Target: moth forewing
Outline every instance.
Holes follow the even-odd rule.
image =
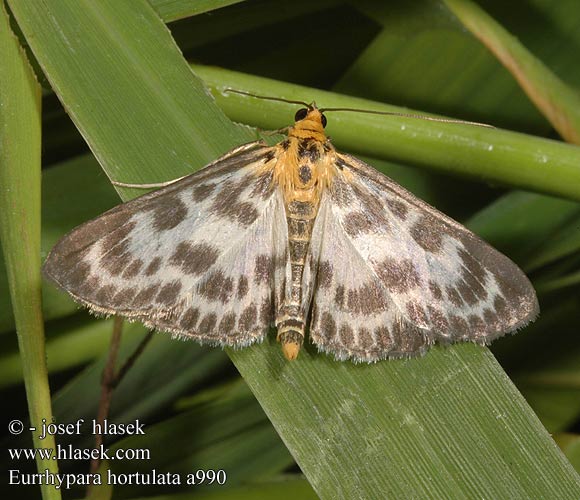
[[[259,143],[243,145],[194,174],[113,209],[73,230],[54,247],[44,266],[45,274],[82,304],[99,313],[121,315],[175,335],[215,345],[244,346],[263,339],[271,325],[276,325],[285,356],[293,360],[298,354],[309,326],[311,340],[322,350],[342,359],[370,362],[382,359],[411,356],[425,351],[434,342],[472,341],[484,344],[505,333],[514,331],[538,315],[538,305],[534,290],[522,271],[511,261],[463,227],[356,158],[337,152],[324,134],[325,116],[313,105],[297,112],[295,125],[289,128],[287,139],[272,147]]]

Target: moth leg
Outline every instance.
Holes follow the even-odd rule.
[[[169,186],[187,177],[192,174],[188,174],[171,180],[155,183],[145,183],[141,184],[127,183],[116,181],[110,181],[114,186],[130,188],[145,189],[155,189]],[[207,168],[232,156],[258,147],[262,147],[266,145],[263,140],[259,140],[248,143],[242,145],[226,153],[205,167],[203,168]]]
[[[287,135],[290,128],[291,127],[284,127],[279,129],[271,130],[258,129],[261,135],[268,137],[276,135]]]
[[[115,181],[110,181],[114,186],[132,188],[143,189],[160,188],[168,186],[173,184],[187,177],[187,175],[171,180],[157,183],[148,183],[140,184],[126,183]]]

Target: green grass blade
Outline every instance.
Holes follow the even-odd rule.
[[[41,303],[41,280],[39,264],[40,250],[40,199],[41,99],[40,87],[29,64],[25,53],[11,29],[8,14],[2,2],[0,9],[0,236],[14,313],[31,426],[41,429],[42,420],[51,421],[52,413],[48,380]],[[58,472],[57,460],[43,460],[37,456],[36,466],[40,475],[45,471]],[[53,435],[41,441],[39,432],[32,431],[32,441],[37,448],[55,448],[55,441]],[[61,499],[60,491],[50,485],[44,484],[40,487],[43,499]],[[27,434],[25,422],[23,431]],[[8,414],[8,418],[17,416]]]
[[[445,4],[482,43],[487,46],[512,74],[529,97],[566,141],[576,144],[580,144],[580,98],[577,91],[564,83],[544,64],[532,54],[512,35],[476,4],[469,0],[444,0]]]

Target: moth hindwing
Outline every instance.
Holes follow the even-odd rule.
[[[272,147],[259,143],[242,146],[188,177],[117,207],[73,230],[54,247],[44,265],[44,273],[78,302],[98,313],[120,315],[178,336],[216,345],[245,346],[263,339],[271,326],[276,326],[285,357],[295,359],[307,333],[318,348],[340,359],[370,362],[387,358],[406,357],[422,353],[435,342],[473,341],[484,345],[505,333],[519,329],[539,313],[535,291],[522,271],[509,259],[451,219],[426,204],[383,175],[354,157],[337,152],[324,133],[325,117],[313,104],[297,113],[295,125],[289,129],[287,139]]]

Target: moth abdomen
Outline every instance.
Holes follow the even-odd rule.
[[[282,346],[283,353],[288,360],[294,360],[297,356],[304,340],[304,332],[305,326],[303,320],[297,317],[290,317],[283,320],[277,325],[278,331],[277,337]]]

